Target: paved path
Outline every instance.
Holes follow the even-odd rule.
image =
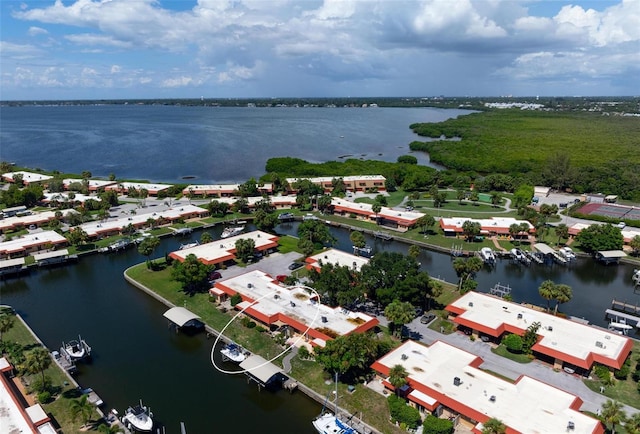
[[[292,368],[291,364],[291,360],[298,354],[299,348],[295,346],[293,346],[293,347],[282,360],[283,368],[284,372],[287,373],[291,372]]]

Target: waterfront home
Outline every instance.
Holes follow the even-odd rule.
[[[66,178],[61,181],[65,190],[69,190],[72,184],[85,184],[89,192],[96,192],[102,189],[106,189],[106,187],[114,185],[118,183],[117,181],[100,180],[90,179],[85,180],[78,178]]]
[[[0,409],[0,426],[5,433],[55,433],[57,432],[53,425],[51,418],[45,411],[40,404],[36,404],[28,406],[25,398],[12,381],[13,373],[13,367],[4,357],[0,359]]]
[[[513,384],[480,368],[483,362],[480,357],[441,341],[437,341],[428,346],[409,340],[375,362],[372,366],[383,385],[390,390],[394,390],[389,379],[390,369],[400,364],[407,372],[407,384],[399,393],[424,416],[430,413],[443,418],[447,418],[466,428],[462,431],[478,433],[482,431],[482,424],[491,418],[500,419],[506,426],[506,433],[547,433],[552,434],[564,432],[591,434],[604,433],[604,427],[600,421],[581,412],[582,398],[522,374]]]
[[[267,199],[271,202],[271,205],[276,209],[289,209],[297,207],[296,198],[298,197],[294,195],[277,195],[275,196],[271,196]],[[266,199],[262,196],[258,197],[251,197],[245,198],[247,202],[247,206],[251,209],[255,209],[257,203],[262,201]],[[212,199],[221,203],[225,203],[231,206],[235,203],[241,198],[233,196],[231,197],[223,197]]]
[[[362,266],[369,263],[369,259],[368,258],[347,253],[337,249],[330,248],[318,254],[309,257],[305,260],[307,264],[306,267],[309,270],[314,269],[319,272],[324,264],[332,264],[340,267],[345,266],[359,272]]]
[[[384,206],[377,214],[373,211],[373,206],[367,203],[353,202],[339,198],[333,197],[331,202],[331,206],[335,214],[339,214],[344,216],[353,215],[362,219],[370,220],[374,222],[377,221],[380,225],[400,231],[405,232],[417,224],[418,219],[425,215],[419,212],[403,210],[398,210]]]
[[[525,220],[518,220],[514,218],[506,217],[493,217],[486,219],[477,219],[465,217],[455,217],[451,218],[441,218],[439,224],[445,236],[456,236],[464,234],[463,226],[466,221],[470,221],[479,224],[481,228],[480,235],[485,236],[510,236],[509,227],[514,224],[520,225],[525,223],[528,227],[528,230],[516,235],[527,235],[531,233],[535,233],[535,228],[531,223]]]
[[[587,376],[595,363],[603,364],[613,370],[620,369],[631,352],[633,345],[632,340],[625,336],[604,329],[550,314],[502,299],[492,295],[470,291],[446,307],[451,319],[461,330],[466,331],[477,338],[497,342],[510,333],[522,336],[529,327],[536,322],[540,325],[537,331],[538,339],[531,349],[534,356],[538,359],[553,365],[554,369],[563,369]]]
[[[231,237],[174,251],[169,254],[170,257],[181,262],[185,260],[188,255],[192,254],[196,256],[200,262],[209,265],[221,265],[227,262],[235,260],[236,242],[240,239],[253,239],[256,251],[263,253],[269,253],[275,251],[278,246],[278,236],[261,231],[252,231],[254,232],[245,233]]]
[[[133,189],[137,191],[146,190],[149,196],[157,196],[159,192],[164,191],[172,187],[172,185],[168,184],[140,183],[138,182],[118,182],[113,184],[105,186],[104,189],[106,191],[114,191],[119,194],[128,194],[129,190]]]
[[[241,184],[209,184],[205,185],[190,185],[183,189],[182,192],[183,196],[189,197],[189,195],[204,197],[216,197],[220,198],[225,197],[231,197],[237,194]],[[264,184],[255,184],[260,196],[273,194],[273,185],[269,182]]]
[[[321,304],[315,293],[303,286],[283,286],[274,278],[261,270],[256,270],[225,280],[216,282],[209,292],[212,296],[221,300],[239,293],[243,301],[235,305],[235,309],[240,310],[267,328],[287,327],[293,336],[299,336],[312,346],[324,346],[327,341],[336,337],[369,330],[379,324],[377,319],[361,312],[353,312],[340,307],[332,307]]]
[[[63,236],[54,231],[42,231],[30,233],[7,241],[0,242],[0,259],[12,259],[27,256],[30,254],[67,246],[69,241]]]
[[[39,227],[47,224],[51,221],[57,219],[55,211],[46,211],[34,213],[29,212],[29,214],[20,216],[14,216],[2,219],[0,219],[0,233],[4,233],[13,230],[19,230],[23,228],[28,228]],[[77,214],[78,212],[72,209],[60,211],[64,217],[65,217],[73,213]]]
[[[47,180],[53,179],[53,176],[45,175],[38,173],[23,171],[16,171],[2,174],[2,179],[6,182],[12,183],[16,182],[16,178],[17,178],[19,174],[22,178],[22,183],[26,186],[36,183],[45,184]]]
[[[310,182],[323,188],[325,192],[330,193],[333,189],[333,179],[342,179],[343,182],[347,191],[356,192],[360,191],[361,192],[374,191],[379,192],[386,191],[386,178],[381,175],[356,175],[358,176],[330,177],[294,178],[287,178],[290,192],[296,192],[294,185],[297,182],[303,180],[309,180]]]

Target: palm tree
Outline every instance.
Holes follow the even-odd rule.
[[[560,244],[560,240],[563,238],[567,238],[569,234],[567,225],[563,223],[556,225],[555,231],[555,235],[558,236],[558,240],[557,244]]]
[[[606,424],[611,424],[611,430],[612,434],[615,434],[615,425],[625,420],[626,414],[621,403],[617,401],[608,400],[602,404],[601,419]]]
[[[7,313],[0,315],[0,343],[2,340],[2,335],[7,332],[13,327],[14,323],[14,318],[8,314]]]
[[[384,314],[393,326],[395,336],[401,334],[403,325],[412,321],[415,316],[415,309],[409,302],[400,302],[399,300],[395,300],[387,306],[384,311]]]
[[[416,258],[420,255],[421,249],[418,245],[411,245],[408,250],[408,255],[411,257]]]
[[[628,434],[640,434],[640,413],[635,413],[625,421],[624,427],[625,429]]]
[[[70,408],[73,421],[75,421],[79,415],[82,421],[82,427],[86,426],[91,417],[93,413],[93,407],[91,403],[87,400],[87,395],[82,395],[80,399],[72,400],[70,404]]]
[[[376,224],[379,224],[378,219],[378,215],[381,210],[382,206],[380,203],[377,202],[372,205],[372,210],[375,214]]]
[[[572,288],[568,285],[564,284],[560,284],[555,286],[555,292],[556,292],[555,296],[556,304],[555,308],[554,315],[557,314],[559,304],[567,302],[571,300],[572,296]]]
[[[538,290],[540,296],[547,300],[547,311],[550,311],[550,300],[555,298],[555,283],[550,280],[545,280],[540,286]]]
[[[51,365],[52,361],[51,356],[45,348],[41,347],[37,347],[26,354],[25,361],[23,364],[23,369],[30,374],[34,374],[41,373],[42,377],[42,384],[45,385],[45,377],[44,373],[47,368]]]
[[[496,418],[491,418],[484,422],[483,423],[482,434],[506,434],[506,425],[500,420]]]
[[[389,382],[394,388],[397,394],[398,390],[409,382],[407,380],[408,373],[403,365],[397,364],[390,368],[389,375]]]

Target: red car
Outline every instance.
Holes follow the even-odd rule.
[[[289,276],[285,275],[277,275],[276,278],[276,280],[282,283],[284,283],[286,279]]]

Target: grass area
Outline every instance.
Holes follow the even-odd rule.
[[[179,283],[171,279],[170,267],[165,268],[158,271],[150,271],[144,262],[131,268],[126,272],[128,276],[149,288],[175,305],[184,307],[201,317],[202,321],[217,330],[222,330],[233,317],[236,312],[222,312],[217,305],[211,302],[207,293],[187,294],[182,291]],[[269,335],[261,332],[256,328],[250,329],[244,326],[238,321],[233,321],[224,332],[225,336],[256,353],[268,358],[282,351]],[[161,260],[156,260],[156,264],[161,264]]]
[[[609,385],[605,385],[597,376],[593,375],[591,379],[584,379],[585,385],[594,392],[600,393],[601,386],[604,386],[604,390],[603,395],[613,400],[616,400],[636,408],[640,408],[640,391],[638,387],[640,383],[634,381],[631,375],[640,361],[640,341],[633,340],[634,344],[630,357],[631,361],[631,370],[626,380],[622,380],[614,379],[613,384]]]
[[[508,350],[504,345],[501,344],[496,347],[491,349],[493,353],[519,363],[530,363],[533,359],[528,356],[530,355],[520,353],[520,354],[513,353]]]
[[[75,422],[72,417],[71,406],[72,400],[80,395],[69,380],[68,376],[52,360],[50,367],[46,369],[44,373],[51,381],[52,389],[56,392],[53,401],[42,405],[46,412],[53,415],[56,421],[60,426],[63,432],[67,433],[80,432],[81,424],[80,417]],[[8,331],[2,334],[2,340],[6,342],[16,342],[22,345],[26,352],[41,345],[22,322],[16,318],[13,327]],[[31,391],[29,385],[41,377],[41,373],[30,375],[21,375],[21,379],[26,386],[27,391]],[[89,421],[97,421],[100,417],[95,409]]]

